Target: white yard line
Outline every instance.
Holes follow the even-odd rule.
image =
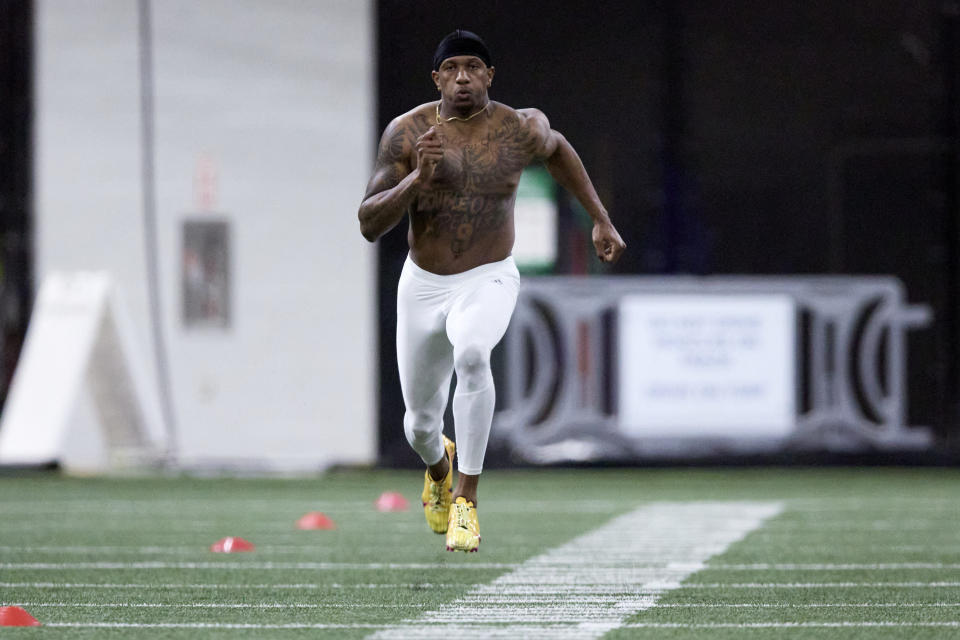
[[[831,540],[829,552],[839,556],[841,550],[846,556],[852,553],[869,554],[879,557],[888,557],[893,552],[908,552],[923,553],[926,557],[936,553],[945,556],[955,556],[960,550],[960,544],[905,544],[899,541],[877,542],[866,544],[856,538],[849,539]],[[825,551],[824,544],[794,544],[789,544],[789,550],[792,555],[799,555],[822,556]],[[759,532],[756,537],[768,537]]]
[[[832,621],[830,622],[770,622],[748,623],[634,623],[623,625],[624,628],[639,629],[763,629],[816,628],[960,628],[960,621],[916,622],[864,621]]]
[[[120,538],[147,537],[158,542],[147,546],[180,546],[185,538],[197,540],[197,549],[206,550],[215,539],[229,535],[241,536],[255,543],[268,539],[277,542],[303,543],[320,542],[326,536],[335,534],[329,530],[296,530],[292,524],[289,528],[269,530],[254,530],[244,527],[240,530],[233,526],[225,527],[222,523],[212,528],[198,528],[194,529],[170,528],[161,523],[149,531],[142,529],[112,529],[106,532],[102,526],[98,532],[90,531],[90,538],[102,539],[108,536]],[[419,521],[405,522],[395,521],[384,525],[383,530],[391,532],[423,531],[424,523]],[[2,526],[3,533],[9,532],[4,522]],[[35,538],[38,534],[35,527],[31,534]],[[164,544],[168,540],[172,540],[171,544]]]
[[[211,629],[304,630],[375,629],[393,633],[397,629],[404,632],[404,636],[393,635],[390,637],[434,637],[433,633],[423,634],[423,628],[413,624],[406,626],[396,626],[377,624],[296,623],[280,624],[236,623],[117,623],[95,622],[56,622],[44,624],[45,627],[60,628],[147,629]],[[922,622],[845,621],[831,622],[776,622],[754,623],[627,623],[618,627],[629,629],[768,629],[813,628],[960,628],[960,621]],[[464,633],[473,638],[530,638],[597,637],[605,632],[592,623],[583,623],[575,635],[569,633],[570,626],[559,624],[535,625],[518,624],[500,627],[492,627],[475,624],[465,625],[444,624],[436,627],[438,637],[453,633]]]
[[[26,588],[42,590],[83,589],[130,590],[147,589],[172,589],[223,590],[228,589],[251,590],[305,590],[350,589],[362,590],[375,589],[439,589],[460,587],[459,583],[302,583],[254,584],[232,583],[68,583],[46,582],[1,582],[0,588]],[[929,582],[912,581],[908,582],[827,582],[753,583],[685,583],[674,588],[680,589],[739,589],[876,588],[960,588],[960,581],[939,581]],[[627,592],[623,587],[589,583],[577,585],[568,585],[555,589],[556,597],[566,599],[575,597],[579,594],[618,594]],[[519,583],[511,588],[511,593],[532,596],[544,593],[539,584],[532,583],[525,585]]]
[[[405,608],[423,606],[418,604],[344,603],[182,603],[131,603],[125,602],[115,603],[39,602],[18,602],[0,603],[0,606],[13,606],[37,608],[167,608],[171,609],[184,608],[217,609],[338,609],[361,608]],[[710,609],[806,609],[831,608],[960,608],[960,603],[935,602],[937,603],[798,603],[794,604],[782,603],[657,603],[655,608]],[[610,601],[608,595],[594,598],[571,598],[560,596],[545,601],[561,601],[569,605],[578,607],[584,603],[600,603]],[[483,604],[513,604],[514,600],[483,600]]]
[[[706,608],[781,609],[847,608],[960,608],[960,602],[912,603],[895,603],[763,603],[658,603],[656,608]]]
[[[132,570],[155,569],[284,570],[473,570],[529,569],[531,560],[522,564],[473,562],[459,563],[349,563],[327,562],[180,562],[145,561],[141,562],[90,562],[56,563],[38,562],[0,563],[0,569],[17,570]],[[689,574],[705,569],[741,571],[920,570],[960,570],[960,563],[875,563],[853,564],[849,563],[787,564],[726,564],[706,565],[705,561],[681,560],[656,562],[651,557],[654,553],[664,558],[674,552],[676,547],[644,546],[647,557],[634,556],[631,562],[610,548],[605,556],[591,557],[591,578],[601,578],[603,583],[611,582],[605,573],[616,576],[623,573],[624,561],[628,562],[631,575],[647,569],[657,576],[665,570]],[[563,561],[543,560],[539,562],[538,578],[550,573],[561,577],[570,573],[569,557],[559,556]],[[573,579],[578,581],[582,576]]]
[[[80,545],[66,546],[50,545],[32,546],[0,545],[0,552],[6,552],[20,554],[28,553],[81,554],[101,554],[105,555],[126,554],[165,555],[209,552],[202,545],[190,546],[161,546],[157,545],[143,546],[95,545]],[[310,547],[306,546],[292,545],[287,546],[281,545],[257,545],[257,550],[263,551],[268,550],[272,552],[294,549],[301,551],[309,551]]]
[[[26,554],[127,555],[197,555],[210,553],[206,546],[160,545],[135,546],[115,545],[71,545],[67,546],[51,545],[0,545],[0,553]],[[746,564],[711,564],[708,568],[747,570],[823,570],[846,569],[910,569],[914,568],[943,569],[960,569],[960,563],[910,563],[885,563],[841,564],[819,563],[814,564],[794,563],[767,564],[763,563]],[[878,552],[914,552],[956,554],[960,549],[960,545],[925,545],[879,544],[863,545],[850,541],[848,545],[858,550]],[[315,542],[309,541],[302,544],[256,544],[256,550],[263,553],[320,555],[328,550],[316,547]],[[790,545],[791,552],[822,553],[824,547],[816,545]],[[529,546],[527,536],[517,535],[512,537],[511,548],[515,549],[519,546]],[[651,544],[650,548],[668,549],[671,545],[667,540]],[[411,544],[406,546],[421,548],[421,543]],[[303,539],[310,534],[300,533],[299,537]],[[499,537],[499,541],[504,541],[504,537]],[[416,528],[422,528],[418,522]]]
[[[185,569],[269,570],[475,570],[518,569],[528,564],[470,562],[462,563],[349,563],[327,562],[187,562],[143,561],[139,562],[85,562],[61,563],[39,562],[0,563],[0,569],[21,570],[108,570]],[[689,569],[691,573],[704,569],[735,571],[796,571],[899,570],[959,570],[960,563],[907,562],[903,563],[790,563],[706,564],[702,562],[677,561],[668,563],[669,568],[676,570]],[[644,569],[661,570],[666,564],[648,560],[655,553],[662,556],[672,553],[673,546],[645,545],[647,559],[637,557],[631,564],[632,570]],[[592,559],[593,576],[605,570],[617,573],[622,569],[622,558],[613,554]],[[565,562],[552,563],[545,561],[540,564],[542,574],[551,563],[559,573],[566,573],[568,566]]]
[[[905,563],[763,563],[741,564],[710,564],[708,569],[716,569],[742,571],[823,571],[846,570],[908,570],[917,569],[940,570],[953,570],[960,569],[960,563],[903,562]]]
[[[270,624],[244,623],[119,623],[97,622],[53,622],[44,624],[45,627],[64,628],[93,628],[116,629],[247,629],[268,630],[291,629],[313,629],[317,630],[334,629],[373,629],[382,628],[387,625],[365,624],[307,623]]]
[[[14,606],[36,608],[142,608],[175,609],[191,608],[204,609],[340,609],[363,608],[377,609],[388,608],[405,608],[421,606],[416,604],[386,604],[324,603],[175,603],[84,603],[58,602],[11,602],[9,603],[0,603],[0,606]]]
[[[288,512],[293,519],[305,512],[316,510],[323,511],[333,516],[338,514],[365,515],[375,518],[392,517],[376,510],[374,505],[377,495],[371,495],[368,500],[345,502],[331,502],[315,503],[308,500],[248,501],[239,498],[211,503],[209,499],[183,500],[140,500],[136,502],[111,500],[86,500],[61,502],[46,500],[40,505],[35,501],[25,502],[0,500],[0,511],[25,516],[71,516],[71,526],[78,517],[100,518],[105,514],[123,514],[137,518],[165,518],[172,515],[194,512],[208,516],[234,516],[240,506],[244,514]],[[540,500],[532,502],[512,500],[499,500],[485,509],[489,513],[527,513],[532,509],[545,513],[611,513],[624,508],[626,503],[612,500],[558,500]],[[44,529],[50,523],[44,523]]]
[[[473,562],[459,563],[349,563],[327,562],[244,562],[239,560],[235,562],[167,562],[157,561],[135,562],[85,562],[63,563],[30,562],[20,563],[0,563],[0,569],[15,570],[110,570],[177,569],[255,570],[259,571],[272,570],[408,570],[497,570],[517,568],[518,564]]]
[[[0,545],[0,553],[16,554],[18,558],[25,554],[90,555],[146,555],[165,556],[210,555],[208,545],[199,544],[192,546],[162,546],[158,545],[142,546],[58,546],[54,545],[30,546]],[[316,541],[308,541],[303,544],[277,545],[256,544],[256,552],[289,555],[314,555],[328,554],[335,557],[335,553],[341,552],[316,546]],[[401,547],[422,549],[422,543],[411,543]],[[402,546],[393,544],[391,548],[396,549]],[[422,525],[418,523],[416,529],[422,529]],[[309,537],[308,532],[300,537]]]
[[[932,582],[912,581],[902,581],[900,582],[814,582],[768,583],[687,583],[679,587],[685,589],[757,589],[780,588],[786,589],[795,588],[801,589],[806,588],[929,588],[960,587],[960,581],[936,581]]]
[[[710,557],[717,555],[781,511],[779,503],[731,502],[703,502],[699,503],[660,503],[648,505],[616,518],[598,528],[531,559],[492,582],[474,587],[467,595],[411,620],[375,633],[370,638],[446,638],[466,635],[474,638],[503,637],[597,638],[623,625],[631,615],[654,606],[664,592],[678,587],[685,578],[703,568]],[[558,595],[570,595],[572,587],[581,596],[599,596],[617,589],[617,596],[572,603],[557,600]],[[672,538],[673,546],[650,548],[650,539]]]
[[[161,511],[180,514],[193,509],[203,514],[217,513],[234,515],[239,506],[246,512],[261,511],[275,513],[279,510],[303,511],[316,510],[346,513],[374,512],[373,505],[376,495],[367,496],[367,500],[326,500],[318,502],[307,496],[284,498],[251,498],[239,496],[228,496],[211,502],[209,498],[190,497],[145,499],[106,498],[98,499],[46,496],[42,499],[0,498],[0,508],[4,513],[64,515],[81,515],[106,512],[129,513],[154,513]],[[931,519],[950,519],[943,514],[960,508],[960,498],[880,497],[788,499],[791,513],[835,514],[838,521],[849,522],[850,518],[873,513],[899,518],[908,510],[911,514],[929,510]],[[485,508],[486,512],[491,513],[502,508],[506,512],[528,512],[532,503],[539,509],[548,509],[560,512],[611,512],[625,507],[624,501],[610,500],[568,500],[559,496],[555,499],[542,499],[533,503],[522,500],[498,500]]]
[[[791,510],[796,505],[802,508],[815,508],[825,505],[832,505],[838,508],[858,510],[867,509],[869,504],[871,509],[890,509],[894,505],[903,505],[911,507],[919,507],[940,508],[947,505],[960,504],[960,499],[948,497],[896,496],[890,496],[879,494],[877,496],[837,497],[798,498],[790,500]]]
[[[68,583],[46,582],[2,582],[0,587],[13,588],[54,589],[103,589],[116,590],[163,589],[184,590],[188,589],[207,590],[223,590],[227,589],[250,590],[314,590],[337,589],[426,589],[453,588],[462,586],[458,583],[298,583],[256,584],[234,583]]]
[[[775,535],[783,533],[832,533],[839,532],[848,533],[886,531],[893,532],[942,531],[945,525],[956,524],[956,519],[934,520],[923,520],[912,518],[907,520],[903,519],[887,520],[866,520],[858,522],[849,520],[826,521],[814,519],[806,519],[799,522],[792,521],[779,523],[766,530],[769,535]],[[955,535],[955,531],[948,531],[944,533],[951,533]],[[903,515],[909,517],[908,513]]]
[[[421,604],[341,603],[174,603],[131,603],[127,602],[115,603],[41,602],[17,602],[0,603],[0,606],[13,606],[37,608],[167,608],[171,609],[186,608],[215,609],[302,609],[403,608],[426,606]],[[886,603],[680,603],[656,603],[656,609],[676,608],[681,609],[808,609],[831,608],[960,608],[960,602],[910,603]],[[560,601],[572,606],[584,603],[598,603],[610,601],[607,595],[593,598],[572,598],[561,596],[544,600],[545,602]],[[512,604],[514,600],[484,600],[484,604]]]

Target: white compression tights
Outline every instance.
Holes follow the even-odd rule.
[[[519,275],[512,257],[502,261],[483,265],[459,274],[439,275],[420,269],[408,256],[398,286],[397,352],[401,386],[406,408],[404,428],[408,441],[428,466],[437,463],[444,454],[442,442],[443,416],[447,404],[451,375],[456,370],[457,378],[453,407],[459,471],[471,476],[481,472],[494,411],[495,393],[490,366],[490,352],[504,335],[515,305],[519,289]]]

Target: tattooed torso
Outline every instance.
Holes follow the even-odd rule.
[[[443,160],[436,167],[432,181],[418,196],[409,210],[410,222],[408,237],[412,255],[418,265],[436,273],[458,273],[485,263],[501,260],[510,255],[514,241],[513,211],[518,183],[523,169],[535,159],[537,148],[542,141],[528,124],[525,114],[498,103],[491,103],[486,114],[479,116],[476,123],[444,122],[439,129],[444,148]],[[435,124],[435,103],[429,103],[408,114],[408,124],[400,134],[406,136],[404,148],[412,150],[417,138]],[[416,150],[408,156],[410,170],[416,167]]]

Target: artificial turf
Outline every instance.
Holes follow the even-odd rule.
[[[144,478],[66,478],[53,473],[0,477],[0,606],[21,605],[46,625],[38,628],[2,627],[0,634],[12,638],[361,638],[385,625],[414,619],[510,571],[526,560],[649,502],[723,500],[778,501],[783,511],[661,596],[656,605],[629,617],[608,638],[960,638],[960,471],[954,469],[882,468],[645,470],[556,470],[490,471],[484,474],[479,507],[483,543],[479,554],[454,554],[444,551],[443,538],[428,531],[419,508],[419,472],[345,471],[301,479],[156,477]],[[333,531],[297,531],[293,523],[308,511],[323,511],[337,523]],[[401,491],[412,504],[408,512],[380,513],[372,506],[382,491]],[[214,554],[209,545],[225,536],[241,536],[257,545],[252,553]],[[133,625],[115,628],[70,626],[85,623]],[[201,625],[252,625],[220,628]]]

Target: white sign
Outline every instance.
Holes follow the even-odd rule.
[[[44,465],[57,462],[68,472],[96,472],[158,460],[167,442],[157,391],[149,379],[144,358],[137,347],[133,327],[110,276],[103,272],[53,272],[45,279],[34,307],[24,347],[18,362],[0,422],[0,465]]]
[[[645,437],[783,437],[792,431],[795,421],[795,306],[791,297],[784,295],[636,295],[623,298],[619,310],[619,414],[621,430],[631,435]]]

